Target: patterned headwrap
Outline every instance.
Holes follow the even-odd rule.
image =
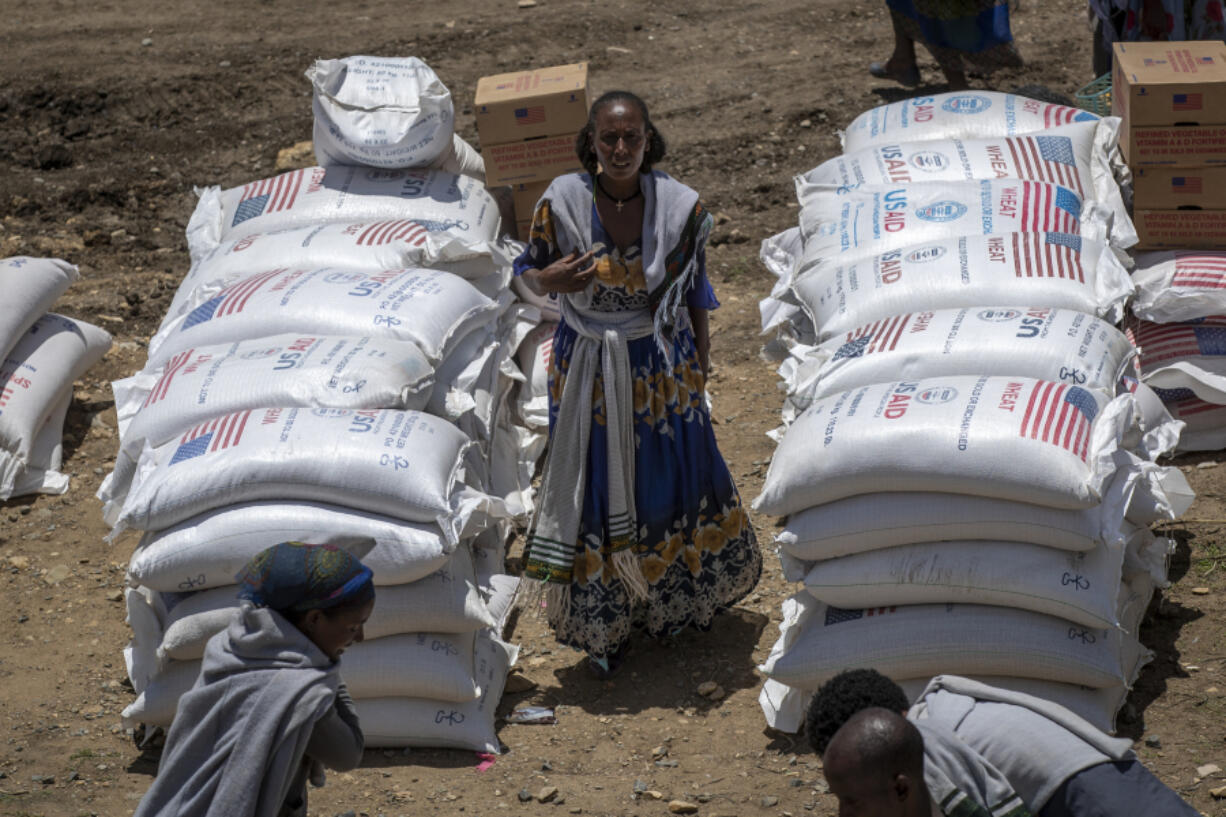
[[[346,551],[333,545],[306,544],[298,542],[283,542],[264,550],[251,559],[235,577],[239,586],[238,598],[284,613],[301,613],[314,609],[328,609],[344,603],[360,603],[374,596],[372,571],[357,558]]]

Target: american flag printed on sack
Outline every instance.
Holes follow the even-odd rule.
[[[834,359],[857,357],[878,352],[894,350],[911,318],[909,314],[882,319],[868,325],[857,328],[847,334],[847,342],[843,344],[835,354]]]
[[[1019,436],[1049,443],[1069,451],[1079,457],[1083,462],[1087,461],[1092,425],[1098,410],[1097,404],[1090,392],[1079,387],[1048,381],[1039,381],[1034,383],[1023,417]]]
[[[1203,95],[1200,93],[1184,93],[1172,95],[1172,111],[1186,111],[1201,110],[1203,106]]]
[[[214,318],[242,312],[250,299],[263,285],[286,272],[286,267],[246,278],[222,290],[219,294],[192,310],[185,320],[181,329],[185,330]]]
[[[199,425],[185,433],[180,440],[180,443],[170,461],[171,465],[206,454],[237,446],[240,442],[252,410],[247,411],[230,414]]]
[[[142,408],[149,406],[164,399],[168,393],[173,378],[191,359],[195,349],[190,349],[173,357],[167,362],[160,377],[142,404]]]
[[[1140,349],[1140,363],[1143,371],[1167,361],[1200,356],[1226,356],[1226,317],[1215,317],[1192,323],[1179,323],[1165,324],[1142,322],[1135,333],[1136,342]]]
[[[429,230],[417,221],[405,219],[377,222],[367,227],[358,237],[356,242],[358,245],[371,246],[385,245],[401,241],[411,246],[418,247],[425,243]]]
[[[274,177],[250,183],[244,186],[230,227],[263,214],[291,209],[300,190],[307,170],[300,169]]]
[[[1007,138],[1006,142],[1020,177],[1059,184],[1073,189],[1080,195],[1084,194],[1073,151],[1071,138],[1062,136],[1025,136]]]
[[[1037,277],[1060,278],[1085,283],[1085,277],[1080,255],[1083,244],[1079,236],[1062,233],[1012,233],[1013,256],[1016,277]]]
[[[529,106],[514,109],[514,117],[517,125],[524,125],[539,124],[545,122],[545,110],[544,106]]]
[[[1173,193],[1190,194],[1200,195],[1203,190],[1202,179],[1198,176],[1181,176],[1172,178],[1171,186]]]
[[[1056,184],[1026,181],[1022,183],[1022,198],[1019,209],[1021,232],[1053,232],[1078,233],[1081,210],[1081,199],[1074,191]]]
[[[1175,271],[1170,285],[1177,287],[1212,289],[1226,289],[1226,253],[1175,252]]]

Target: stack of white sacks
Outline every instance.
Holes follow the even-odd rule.
[[[1146,413],[1122,381],[1135,350],[1116,326],[1133,286],[1117,255],[1136,240],[1113,178],[1109,154],[1119,121],[1006,94],[975,92],[907,100],[866,112],[844,135],[846,152],[797,179],[801,226],[764,242],[763,260],[781,279],[763,306],[764,328],[777,328],[787,397],[778,447],[755,508],[786,519],[777,541],[787,577],[806,586],[784,604],[782,634],[762,668],[769,677],[759,698],[771,726],[796,732],[811,692],[842,669],[873,666],[915,692],[935,673],[958,673],[1059,701],[1107,730],[1148,653],[1135,634],[1154,587],[1164,584],[1169,541],[1153,537],[1148,524],[1186,510],[1191,493],[1178,470],[1157,467],[1152,460],[1173,446],[1180,425],[1160,409]]]
[[[1182,451],[1216,450],[1226,448],[1226,252],[1188,250],[1184,251],[1143,253],[1137,256],[1133,277],[1138,290],[1131,306],[1135,320],[1129,324],[1129,332],[1139,349],[1137,362],[1138,376],[1162,399],[1171,413],[1185,424],[1178,447]]]
[[[128,614],[135,635],[125,655],[138,698],[124,714],[128,722],[168,726],[180,697],[194,682],[207,639],[225,627],[236,604],[234,575],[259,550],[284,540],[337,544],[357,554],[373,571],[378,599],[363,642],[347,650],[341,670],[363,723],[367,746],[453,747],[498,752],[493,715],[517,649],[499,639],[517,581],[501,574],[507,525],[529,512],[538,433],[524,426],[514,411],[515,350],[540,319],[536,308],[516,301],[508,290],[513,246],[499,238],[499,210],[477,177],[397,163],[430,163],[421,146],[453,146],[450,97],[421,61],[356,57],[316,64],[316,149],[321,165],[228,189],[204,189],[187,230],[193,264],[158,332],[151,338],[145,370],[114,385],[121,437],[115,469],[99,492],[114,535],[128,528],[145,532],[129,563]]]
[[[97,326],[48,311],[79,275],[77,267],[59,259],[18,256],[0,260],[0,360],[0,501],[34,493],[63,494],[69,489],[69,477],[61,472],[63,426],[72,397],[74,381],[106,354],[111,344],[111,335]]]

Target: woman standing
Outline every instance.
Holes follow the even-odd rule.
[[[894,52],[886,63],[871,63],[869,70],[873,76],[892,79],[907,87],[919,85],[921,80],[915,52],[915,42],[922,42],[941,68],[950,90],[965,90],[968,86],[966,73],[989,74],[1000,68],[1021,67],[1022,60],[1013,43],[1009,20],[1009,0],[887,0],[893,28],[895,43]]]
[[[196,685],[182,698],[167,738],[157,777],[137,809],[134,817],[195,817],[200,814],[233,817],[306,817],[306,783],[323,786],[324,766],[344,771],[358,766],[365,742],[353,706],[339,675],[339,659],[346,646],[363,640],[363,625],[375,605],[372,572],[356,558],[337,547],[284,542],[262,551],[238,574],[240,607],[228,629],[209,639]]]
[[[1108,73],[1112,66],[1112,46],[1114,42],[1206,40],[1226,40],[1226,4],[1221,0],[1090,0],[1089,6],[1095,25],[1094,71],[1096,76]]]
[[[559,295],[563,318],[555,335],[550,375],[550,446],[537,513],[528,538],[525,575],[548,585],[548,616],[559,641],[587,652],[595,675],[608,678],[620,664],[633,626],[655,637],[672,634],[687,626],[708,629],[716,612],[737,602],[755,586],[761,572],[761,557],[752,528],[715,441],[705,397],[709,344],[707,311],[718,306],[706,277],[704,246],[712,221],[693,190],[652,168],[665,154],[665,145],[642,100],[627,92],[611,92],[597,99],[577,140],[577,153],[588,172],[556,178],[537,205],[528,246],[514,268],[537,293]]]

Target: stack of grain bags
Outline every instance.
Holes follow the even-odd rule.
[[[1133,275],[1137,289],[1128,330],[1139,349],[1137,363],[1138,377],[1160,397],[1174,416],[1185,423],[1178,445],[1180,451],[1218,450],[1226,447],[1226,253],[1204,250],[1139,253]]]
[[[121,437],[116,467],[99,492],[113,536],[128,528],[145,532],[129,563],[128,615],[135,635],[125,654],[138,698],[124,714],[128,722],[167,726],[180,697],[194,682],[207,639],[225,627],[236,604],[234,574],[263,547],[285,540],[338,544],[359,556],[373,569],[378,599],[363,642],[346,651],[342,673],[362,718],[367,746],[432,746],[498,752],[493,715],[517,649],[499,639],[516,581],[501,574],[507,521],[530,507],[530,463],[506,418],[515,349],[539,316],[508,294],[510,247],[499,238],[499,210],[478,178],[423,166],[453,144],[450,96],[421,61],[357,57],[315,65],[317,166],[228,189],[204,189],[187,230],[193,264],[150,346],[146,369],[114,385]]]
[[[69,488],[69,477],[61,472],[63,426],[72,397],[74,381],[106,354],[112,342],[109,334],[97,326],[48,311],[79,275],[77,267],[58,259],[19,256],[0,259],[0,364],[0,501],[33,493],[64,494]]]
[[[871,110],[854,121],[844,137],[846,153],[797,178],[801,226],[764,242],[763,259],[781,281],[763,307],[764,322],[781,330],[786,422],[756,509],[787,518],[778,539],[786,577],[806,587],[784,603],[782,634],[762,668],[769,678],[759,699],[772,727],[798,730],[807,698],[825,680],[845,668],[871,665],[916,692],[935,673],[963,674],[1058,701],[1108,730],[1147,653],[1135,635],[1154,586],[1164,583],[1169,542],[1154,537],[1147,524],[1185,510],[1190,492],[1180,473],[1152,462],[1173,446],[1179,425],[1159,408],[1146,414],[1121,380],[1135,351],[1116,326],[1133,286],[1117,254],[1136,241],[1107,155],[1118,123],[1072,109],[1005,94],[976,92],[914,99]]]

